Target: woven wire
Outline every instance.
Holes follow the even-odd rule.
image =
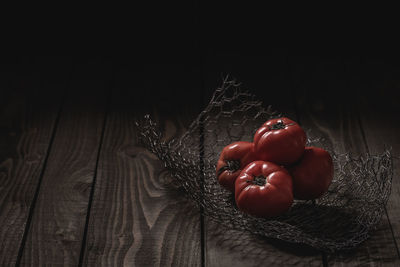
[[[295,200],[290,210],[284,215],[268,219],[256,218],[243,213],[237,209],[232,194],[220,186],[215,175],[216,162],[223,147],[237,140],[251,141],[256,129],[267,120],[281,116],[278,112],[273,111],[271,107],[265,108],[261,102],[256,100],[255,96],[241,89],[240,84],[226,78],[214,94],[210,102],[189,127],[187,131],[181,138],[166,142],[162,140],[161,131],[148,115],[141,121],[136,123],[140,142],[160,159],[179,185],[183,187],[189,196],[200,208],[204,215],[229,228],[246,231],[263,236],[282,240],[293,243],[303,243],[322,251],[331,252],[352,249],[367,239],[371,230],[375,229],[383,214],[390,194],[393,172],[391,150],[385,150],[381,155],[360,155],[355,157],[348,154],[336,154],[330,151],[334,161],[335,175],[327,193],[321,198],[315,201],[303,201]],[[321,138],[311,138],[309,133],[308,144],[326,148]]]

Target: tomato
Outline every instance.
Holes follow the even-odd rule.
[[[216,172],[218,179],[219,183],[224,187],[234,193],[235,187],[235,181],[244,166],[255,160],[254,153],[254,147],[253,143],[249,142],[242,141],[238,141],[231,144],[225,147],[224,148],[221,153],[217,165]]]
[[[270,217],[280,215],[288,210],[291,206],[293,202],[292,183],[292,179],[287,170],[271,162],[259,161],[254,161],[245,167],[240,174],[235,183],[235,198],[238,208],[244,212],[257,217]]]
[[[287,165],[296,162],[301,156],[303,154],[306,142],[306,135],[303,129],[295,122],[287,118],[283,117],[283,118],[272,119],[263,124],[257,131],[254,136],[254,140],[255,152],[260,160],[269,161],[283,165]]]
[[[305,200],[315,199],[321,197],[327,190],[333,178],[334,170],[332,158],[328,152],[323,149],[315,147],[306,147],[302,158],[295,164],[288,168],[293,178],[293,189],[295,198]]]

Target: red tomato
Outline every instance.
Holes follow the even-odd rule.
[[[222,151],[219,159],[217,165],[216,172],[218,179],[219,183],[224,187],[232,192],[236,191],[235,190],[235,181],[244,166],[255,160],[254,155],[253,147],[254,148],[253,143],[249,142],[242,141],[238,141],[231,144],[225,147]]]
[[[270,120],[265,123],[259,128],[255,134],[254,139],[255,152],[260,160],[269,161],[283,165],[287,165],[296,162],[301,156],[304,151],[306,140],[306,135],[303,129],[295,122],[287,118],[284,117]]]
[[[299,162],[298,162],[289,168],[291,174],[293,178],[293,189],[295,198],[305,200],[315,199],[321,197],[327,190],[333,178],[334,170],[332,158],[328,152],[323,149],[315,147],[306,147],[303,155]]]
[[[244,212],[257,217],[270,217],[279,215],[287,211],[291,206],[293,202],[292,183],[292,179],[288,172],[283,168],[271,162],[259,161],[254,161],[245,167],[240,174],[235,183],[235,198],[238,208]]]

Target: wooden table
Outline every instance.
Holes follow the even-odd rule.
[[[381,153],[387,144],[395,155],[400,155],[400,129],[399,125],[400,105],[400,65],[394,59],[360,55],[349,57],[321,57],[289,55],[285,53],[262,56],[243,55],[232,53],[205,53],[202,57],[172,58],[42,57],[7,58],[1,62],[0,87],[0,266],[179,266],[400,266],[400,199],[399,160],[395,159],[392,193],[378,229],[356,250],[344,253],[326,254],[306,247],[265,240],[249,234],[223,228],[202,216],[196,206],[187,199],[157,158],[137,143],[134,122],[148,112],[163,129],[166,140],[180,136],[210,98],[212,92],[222,82],[221,73],[233,75],[262,100],[327,140],[330,148],[336,152]]]

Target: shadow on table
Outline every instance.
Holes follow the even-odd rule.
[[[207,240],[208,250],[213,249],[218,251],[217,253],[222,255],[225,254],[232,255],[235,259],[246,260],[246,264],[254,265],[277,264],[281,264],[284,266],[298,262],[307,262],[322,263],[321,253],[317,250],[307,245],[291,243],[275,239],[258,236],[248,232],[230,229],[226,229],[221,225],[211,220],[207,220]]]
[[[257,263],[263,263],[272,261],[276,264],[292,264],[297,261],[308,262],[314,264],[321,264],[324,257],[332,260],[345,262],[356,253],[358,248],[334,253],[323,253],[322,251],[303,243],[293,243],[273,238],[269,238],[253,234],[249,232],[239,230],[227,229],[223,225],[209,219],[207,222],[207,239],[211,246],[241,258],[251,258],[251,261]],[[305,232],[311,235],[329,239],[335,237],[340,229],[348,228],[348,235],[344,235],[344,239],[353,237],[353,231],[357,232],[361,226],[355,223],[354,216],[335,207],[308,207],[312,204],[301,204],[295,206],[290,213],[292,217],[288,218],[296,218],[299,213],[319,222],[309,226],[306,222],[296,221],[287,221],[300,228]],[[336,220],[341,217],[341,220]]]

